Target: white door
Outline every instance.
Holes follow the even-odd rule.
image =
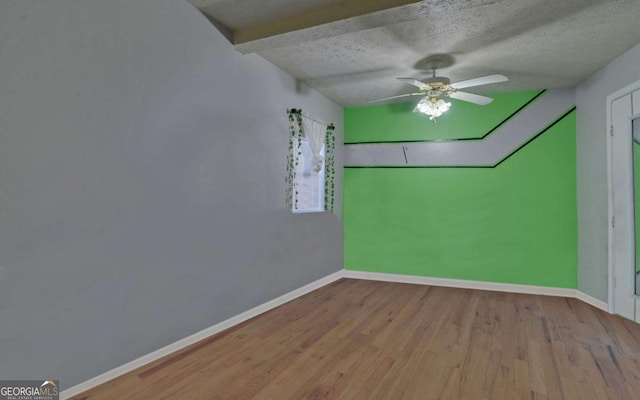
[[[611,308],[615,313],[636,321],[640,321],[640,300],[635,294],[635,246],[633,190],[633,165],[631,117],[640,110],[640,89],[633,92],[629,91],[625,94],[612,98],[610,104],[610,119],[611,125],[610,150],[611,195],[610,199],[612,218],[611,225],[611,254],[612,272],[610,288],[614,292],[610,298],[613,303]]]
[[[640,90],[637,90],[632,93],[632,110],[635,119],[631,121],[632,135],[634,131],[633,126],[636,126],[635,130],[639,132],[638,125],[639,125],[637,121],[640,113]],[[633,247],[634,251],[633,266],[634,282],[638,285],[637,265],[638,263],[636,259],[637,255],[640,254],[640,250]],[[635,298],[635,321],[640,323],[640,296],[636,295]],[[635,238],[640,232],[636,232],[634,228],[632,239],[634,244],[639,243]],[[640,198],[638,196],[634,196],[634,204],[631,206],[635,208],[635,203],[640,202]],[[636,294],[640,293],[640,287],[635,287],[634,285]],[[634,227],[638,226],[634,219]],[[639,190],[632,189],[637,194]],[[636,215],[635,218],[640,218],[640,215]],[[632,171],[637,169],[632,166]],[[632,154],[632,163],[633,161],[633,152]],[[632,142],[630,146],[634,146]]]
[[[611,102],[611,121],[613,135],[611,139],[612,185],[613,193],[613,218],[611,222],[613,226],[613,258],[614,274],[613,278],[614,296],[614,312],[630,319],[635,319],[635,305],[633,267],[633,252],[632,231],[633,227],[632,196],[632,181],[631,168],[632,164],[629,125],[632,110],[631,95],[627,94]]]

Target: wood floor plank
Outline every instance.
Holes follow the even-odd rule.
[[[395,360],[385,356],[370,359],[360,365],[356,371],[342,394],[342,398],[347,399],[371,399],[379,384],[388,373],[393,365]]]
[[[603,312],[575,299],[347,279],[342,279],[261,315],[77,396],[73,400],[203,399],[214,400],[331,399],[356,400],[385,399],[394,400],[545,399],[614,400],[636,399],[640,390],[640,326],[623,318]]]

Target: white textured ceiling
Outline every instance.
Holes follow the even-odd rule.
[[[412,88],[394,79],[398,77],[426,78],[428,74],[420,60],[435,54],[448,54],[453,58],[454,64],[438,73],[455,81],[492,73],[502,73],[511,78],[509,82],[468,90],[479,94],[515,90],[565,87],[577,84],[640,41],[640,0],[427,0],[365,15],[356,16],[237,45],[242,52],[255,52],[327,96],[343,106],[362,105],[374,99],[410,92]],[[342,3],[338,1],[299,0],[189,0],[205,13],[235,31],[288,16],[310,11],[316,7]]]

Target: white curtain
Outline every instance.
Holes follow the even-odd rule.
[[[311,119],[303,115],[302,118],[303,126],[303,130],[310,143],[313,154],[313,165],[312,170],[317,173],[321,171],[322,169],[324,159],[321,153],[325,140],[327,125]]]

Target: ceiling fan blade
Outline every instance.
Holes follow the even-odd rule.
[[[469,102],[480,105],[486,105],[492,102],[493,99],[489,97],[478,95],[466,92],[461,92],[457,91],[450,94],[449,97]]]
[[[397,79],[414,86],[417,87],[422,90],[430,90],[431,86],[427,84],[412,78],[397,78]]]
[[[407,94],[389,97],[379,99],[368,102],[369,104],[374,103],[380,102],[388,100],[406,97],[415,96],[423,96],[426,94],[422,93],[409,93],[411,94]]]
[[[504,75],[500,74],[494,74],[475,78],[461,81],[449,84],[454,88],[459,89],[476,86],[491,84],[508,81],[508,77]]]

